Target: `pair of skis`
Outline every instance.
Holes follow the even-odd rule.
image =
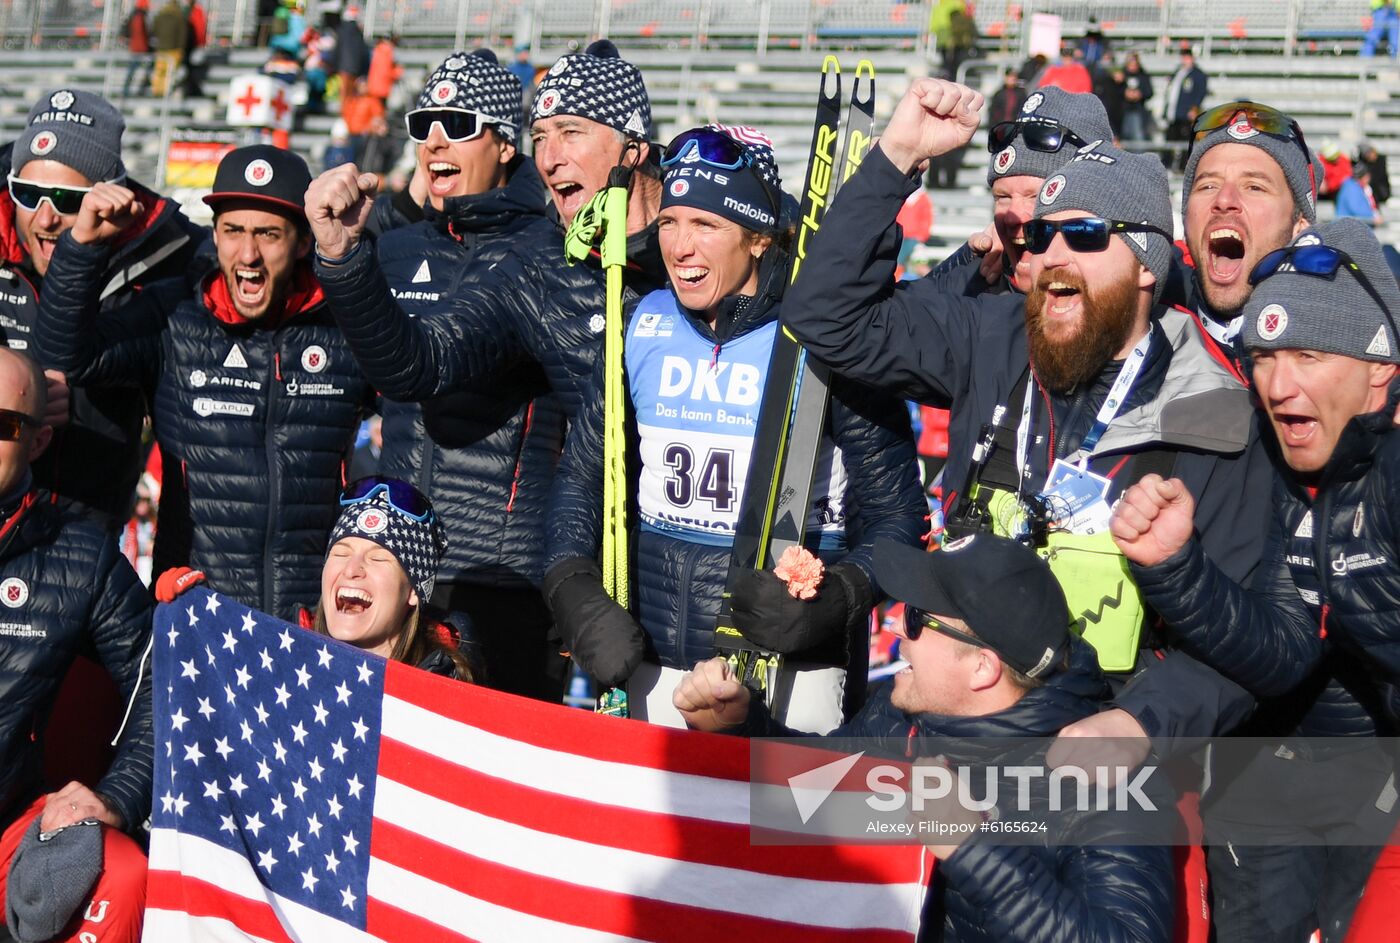
[[[747,478],[736,527],[732,561],[734,569],[771,569],[786,548],[802,545],[811,507],[816,465],[824,435],[829,394],[829,368],[811,359],[792,335],[780,325],[771,354]],[[842,77],[838,58],[828,55],[822,63],[820,89],[789,282],[798,280],[808,247],[840,185],[856,171],[869,148],[874,122],[874,65],[868,60],[859,60],[845,119],[845,135],[841,138]],[[781,656],[752,644],[734,626],[730,602],[733,586],[726,589],[716,627],[716,646],[741,682],[763,696],[776,718],[785,714],[793,679],[791,672],[783,672]]]

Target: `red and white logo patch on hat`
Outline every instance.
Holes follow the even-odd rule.
[[[42,156],[48,154],[56,147],[57,141],[56,135],[51,131],[46,130],[37,133],[31,141],[30,148],[31,153],[37,156]]]
[[[1268,341],[1276,340],[1286,329],[1288,324],[1288,315],[1285,309],[1280,304],[1271,304],[1264,307],[1257,316],[1256,327],[1257,332],[1262,339]]]
[[[269,162],[264,159],[256,159],[248,164],[244,171],[245,180],[252,186],[262,187],[271,183],[274,175],[273,169]]]
[[[388,513],[378,508],[368,508],[360,513],[356,520],[356,529],[366,534],[380,534],[389,526]]]
[[[1065,175],[1057,174],[1046,181],[1042,189],[1040,196],[1040,202],[1045,205],[1049,205],[1053,204],[1063,191],[1066,181]]]
[[[0,602],[10,608],[18,608],[24,605],[29,597],[29,588],[23,580],[17,577],[10,577],[0,582]]]
[[[454,81],[444,79],[438,82],[432,89],[429,94],[430,99],[434,102],[440,105],[445,104],[453,100],[458,95],[458,87]]]
[[[1247,116],[1241,113],[1227,128],[1227,134],[1236,140],[1247,140],[1261,133],[1251,125]]]
[[[310,345],[302,351],[301,364],[304,370],[310,373],[319,373],[326,369],[328,362],[327,354],[324,348],[318,345]]]
[[[541,116],[548,116],[554,113],[562,102],[562,95],[555,89],[547,89],[541,94],[537,100],[535,108],[537,113]]]
[[[680,197],[685,195],[688,191],[690,187],[688,181],[684,179],[676,179],[671,183],[669,188],[670,194],[674,197]]]
[[[996,154],[993,165],[994,171],[998,174],[1006,174],[1014,164],[1016,159],[1016,154],[1014,146],[1008,146]]]

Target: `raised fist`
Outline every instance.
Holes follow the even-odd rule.
[[[96,183],[82,200],[76,221],[71,231],[75,241],[82,244],[106,242],[136,222],[144,215],[145,209],[132,189],[113,183]]]
[[[378,177],[371,173],[362,173],[354,164],[344,164],[325,172],[312,182],[306,193],[305,206],[309,224],[317,245],[317,251],[322,257],[336,259],[349,254],[361,239],[373,205],[373,196],[378,187]]]
[[[880,149],[895,166],[907,174],[926,160],[952,151],[967,144],[978,127],[984,100],[982,94],[966,86],[939,79],[923,78],[914,81],[898,104],[879,140]]]
[[[1195,504],[1192,495],[1178,478],[1164,480],[1158,475],[1150,473],[1125,492],[1115,508],[1110,521],[1110,531],[1118,547],[1131,562],[1144,566],[1151,566],[1164,562],[1185,546],[1193,534]]]

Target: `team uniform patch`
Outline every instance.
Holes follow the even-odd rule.
[[[301,356],[301,364],[304,370],[310,373],[321,373],[328,364],[328,359],[325,349],[318,345],[311,345],[304,349]]]
[[[535,105],[535,109],[540,116],[545,117],[552,115],[557,109],[561,103],[562,97],[558,91],[550,88],[540,95]]]
[[[60,110],[67,110],[74,104],[75,96],[67,89],[56,91],[50,98],[50,104],[53,109]]]
[[[1057,174],[1046,181],[1041,191],[1040,202],[1044,205],[1052,205],[1061,194],[1066,183],[1065,175]]]
[[[23,580],[17,577],[10,577],[0,582],[0,602],[10,608],[19,608],[29,599],[29,588]]]
[[[202,370],[196,369],[191,371],[190,378],[191,385],[196,388],[200,388],[206,385],[208,381],[207,374]]]
[[[272,182],[274,174],[273,169],[269,162],[263,159],[258,159],[249,163],[244,172],[246,182],[253,186],[262,187],[266,186]]]
[[[433,88],[430,93],[430,98],[436,103],[442,105],[451,101],[458,95],[458,87],[452,80],[440,80]]]
[[[1014,146],[1008,146],[1001,151],[995,156],[993,165],[994,171],[998,174],[1006,174],[1014,164],[1017,156]]]
[[[359,514],[356,521],[357,530],[370,534],[377,534],[383,532],[387,527],[389,522],[387,512],[377,508],[368,508]]]
[[[1022,113],[1028,115],[1036,111],[1044,101],[1044,94],[1037,92],[1028,97],[1022,108]]]
[[[41,156],[48,154],[56,147],[57,141],[56,135],[51,131],[46,130],[39,133],[31,140],[30,148],[32,155]]]
[[[602,332],[606,325],[606,320],[604,316],[600,314],[594,314],[589,321],[589,328],[591,332],[596,334]]]
[[[1242,115],[1227,127],[1227,134],[1232,138],[1239,141],[1243,141],[1257,136],[1260,132],[1249,123],[1248,118]]]
[[[1267,341],[1271,341],[1279,337],[1286,330],[1288,323],[1288,314],[1281,304],[1271,304],[1264,307],[1259,313],[1256,324],[1256,329],[1261,338]]]

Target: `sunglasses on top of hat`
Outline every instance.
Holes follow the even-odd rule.
[[[427,498],[409,484],[399,479],[376,475],[372,475],[357,480],[347,485],[340,498],[340,505],[344,507],[371,500],[382,493],[393,508],[405,516],[421,523],[432,520],[436,514]]]
[[[25,428],[38,428],[42,426],[42,422],[22,412],[8,409],[0,409],[0,441],[14,441],[20,437]]]
[[[1051,119],[1028,117],[999,123],[990,129],[987,140],[988,150],[993,153],[999,152],[1012,143],[1019,135],[1026,146],[1035,151],[1050,153],[1058,152],[1067,144],[1075,148],[1085,147],[1088,143],[1060,122]]]
[[[1279,138],[1293,141],[1301,150],[1307,164],[1312,195],[1316,196],[1317,190],[1312,156],[1298,122],[1292,118],[1274,108],[1245,99],[1226,103],[1215,107],[1199,115],[1193,124],[1187,151],[1188,158],[1195,144],[1213,131],[1231,126],[1241,119],[1247,121],[1250,129]]]
[[[734,170],[751,163],[753,158],[747,147],[724,132],[709,128],[701,128],[685,132],[670,143],[662,156],[661,167],[668,168],[679,163],[687,163],[698,160],[718,169]]]
[[[1159,235],[1171,241],[1172,235],[1159,228],[1145,223],[1135,223],[1090,217],[1056,221],[1036,219],[1026,223],[1023,230],[1028,250],[1034,254],[1042,254],[1048,250],[1057,233],[1063,236],[1069,248],[1077,252],[1103,252],[1108,246],[1110,236],[1116,233],[1150,233]]]
[[[44,201],[48,201],[58,215],[73,215],[78,213],[84,197],[93,187],[64,186],[27,181],[11,173],[8,177],[8,187],[11,198],[19,206],[30,211],[37,211]]]
[[[1260,259],[1249,275],[1249,284],[1254,287],[1270,276],[1280,271],[1290,271],[1330,280],[1334,279],[1338,270],[1344,267],[1350,271],[1360,285],[1385,316],[1393,332],[1400,336],[1392,311],[1358,265],[1347,253],[1334,247],[1323,245],[1292,245],[1270,252]]]
[[[506,123],[481,113],[464,109],[435,107],[416,109],[405,114],[405,122],[409,136],[415,143],[421,144],[426,142],[430,136],[434,124],[438,125],[449,142],[460,143],[472,140],[484,133],[486,129],[494,125]]]

